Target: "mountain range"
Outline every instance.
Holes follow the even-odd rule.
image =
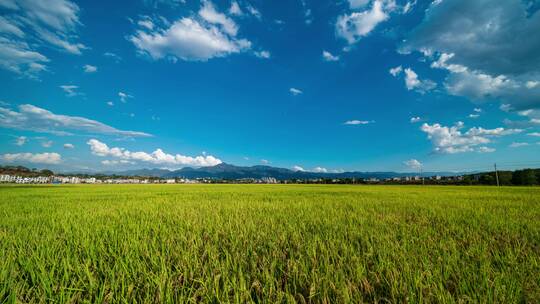
[[[419,173],[411,172],[407,173],[389,172],[346,172],[334,173],[320,172],[296,171],[288,169],[262,165],[250,166],[237,166],[225,163],[214,166],[194,168],[190,167],[185,167],[179,170],[155,169],[143,169],[114,172],[107,172],[107,174],[113,174],[125,176],[139,176],[169,178],[186,178],[190,179],[201,178],[226,179],[241,179],[246,178],[259,179],[265,177],[272,177],[279,180],[298,179],[335,178],[376,178],[380,179],[397,177],[414,176],[420,175]],[[453,176],[463,174],[456,172],[423,172],[421,176],[432,176],[436,175],[443,176]]]

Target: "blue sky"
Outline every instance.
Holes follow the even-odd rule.
[[[312,171],[400,171],[487,170],[496,161],[504,168],[540,166],[540,133],[540,1],[437,0],[263,1],[138,0],[134,1],[66,1],[0,0],[0,163],[61,170],[123,170],[137,168],[180,168],[186,166],[209,166],[223,162],[241,165],[261,164]]]

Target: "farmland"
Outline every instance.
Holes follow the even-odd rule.
[[[382,302],[443,303],[461,302],[540,303],[540,188],[501,187],[344,186],[302,185],[143,185],[55,186],[0,186],[0,302],[86,302],[90,303],[179,302],[299,302]]]

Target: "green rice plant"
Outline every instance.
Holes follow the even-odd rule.
[[[0,186],[0,303],[200,303],[403,303],[540,303],[540,188],[307,185],[76,185],[12,186]]]

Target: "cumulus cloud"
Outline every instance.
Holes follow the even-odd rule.
[[[296,165],[292,167],[293,171],[297,171],[298,173],[298,171],[302,172],[306,170],[302,167],[297,165]]]
[[[62,146],[66,149],[73,149],[76,147],[72,144],[70,143],[66,143]]]
[[[384,8],[384,1],[380,0],[375,0],[372,4],[371,8],[367,10],[339,16],[336,23],[336,32],[338,36],[346,40],[349,44],[353,44],[373,31],[378,24],[390,18]]]
[[[432,81],[428,79],[424,80],[420,80],[417,74],[412,69],[408,68],[406,68],[405,70],[404,68],[405,78],[405,83],[408,90],[414,90],[422,94],[435,88],[436,86],[435,82]]]
[[[25,136],[20,136],[18,137],[17,137],[15,141],[15,145],[20,146],[22,146],[28,142],[28,138]]]
[[[322,167],[316,167],[311,171],[318,173],[328,173],[328,170],[326,168]]]
[[[396,66],[398,67],[391,68],[389,71],[389,72],[392,76],[396,77],[401,74],[403,70],[402,66]]]
[[[344,122],[344,125],[366,125],[372,123],[374,123],[374,121],[360,120],[351,120]]]
[[[222,27],[223,31],[232,36],[236,36],[238,32],[238,27],[235,22],[224,14],[217,11],[214,6],[210,1],[204,1],[202,8],[198,11],[199,16],[203,18],[206,21],[212,24],[216,24]]]
[[[6,154],[0,155],[0,160],[11,163],[26,163],[47,164],[59,164],[62,160],[60,154],[56,153],[39,153],[35,154],[31,153],[17,153],[13,154]]]
[[[478,149],[478,146],[483,146],[492,142],[492,138],[515,134],[522,132],[522,129],[505,129],[501,127],[493,129],[486,129],[479,127],[474,127],[465,132],[460,131],[464,128],[463,122],[458,122],[453,126],[449,127],[436,123],[432,125],[425,123],[421,126],[421,130],[427,134],[434,147],[434,151],[440,153],[446,153],[450,154],[475,151],[480,152],[486,152],[487,147]]]
[[[423,80],[419,79],[418,74],[410,68],[405,68],[404,70],[402,66],[399,66],[392,68],[388,71],[392,76],[397,77],[404,74],[404,80],[407,90],[414,90],[422,94],[426,93],[428,91],[432,90],[436,87],[436,83],[431,80],[427,79]]]
[[[83,69],[85,73],[93,73],[97,71],[97,67],[92,65],[87,64],[83,66]]]
[[[265,159],[261,159],[261,163],[266,165],[271,163],[269,162],[271,161],[269,161]]]
[[[404,164],[409,168],[415,170],[420,170],[422,167],[423,166],[421,162],[415,159],[411,159],[404,162]]]
[[[93,134],[102,134],[129,137],[146,137],[151,135],[146,133],[134,131],[128,131],[120,130],[97,121],[81,117],[56,114],[45,109],[28,104],[23,104],[18,107],[18,111],[0,107],[0,127],[22,130],[26,130],[44,133],[50,133],[58,135],[70,135],[72,131],[80,131]]]
[[[304,91],[299,90],[301,89],[294,88],[290,88],[289,91],[292,95],[296,96],[304,93],[302,92]]]
[[[86,47],[81,43],[72,42],[77,39],[76,34],[77,27],[81,24],[79,20],[79,7],[73,2],[66,0],[34,1],[30,0],[19,0],[17,1],[0,1],[0,8],[4,11],[0,20],[0,67],[23,76],[31,78],[36,78],[39,72],[47,70],[46,64],[50,60],[37,49],[41,47],[53,47],[74,54],[81,54]]]
[[[237,38],[239,27],[234,21],[224,14],[216,10],[213,4],[209,1],[204,1],[202,6],[197,16],[188,17],[184,17],[171,24],[157,25],[151,30],[146,27],[140,27],[129,39],[141,53],[146,54],[155,60],[167,57],[189,61],[206,61],[212,58],[219,57],[223,57],[231,54],[243,52],[251,48],[251,42],[246,39]]]
[[[325,61],[330,62],[339,61],[339,56],[334,55],[327,51],[323,51],[322,56]]]
[[[518,0],[499,1],[481,0],[476,1],[456,0],[454,1],[438,1],[431,4],[422,23],[407,36],[401,48],[401,52],[419,51],[427,55],[427,60],[433,60],[432,67],[446,69],[449,73],[445,82],[445,86],[450,94],[466,97],[476,102],[491,100],[499,100],[511,105],[513,110],[540,109],[540,88],[537,84],[540,80],[540,36],[536,34],[540,25],[540,10],[529,10],[527,2]]]
[[[103,157],[110,156],[118,158],[127,161],[133,161],[148,162],[154,164],[166,164],[170,165],[193,166],[199,167],[210,166],[214,166],[223,162],[211,155],[205,155],[193,157],[178,154],[174,155],[165,153],[162,149],[156,149],[153,153],[141,152],[132,152],[123,148],[117,147],[110,148],[108,145],[96,139],[92,139],[87,142],[90,147],[92,154]]]
[[[421,121],[421,117],[417,117],[419,116],[410,118],[410,122],[412,123],[416,123]]]

